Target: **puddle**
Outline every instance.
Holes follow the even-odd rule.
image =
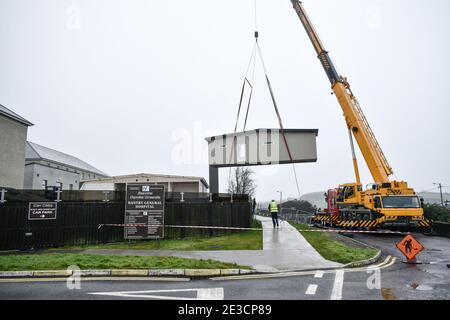
[[[419,285],[415,283],[414,283],[410,285],[412,286],[411,287],[416,290],[423,291],[432,291],[433,289],[433,287],[427,285],[421,284],[423,285]]]
[[[426,285],[419,285],[416,289],[416,290],[423,291],[429,291],[433,290],[433,287]]]

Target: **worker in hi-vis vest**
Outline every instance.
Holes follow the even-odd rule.
[[[268,208],[271,214],[274,227],[274,228],[279,227],[278,218],[278,214],[280,207],[275,200],[272,200],[270,204],[269,203],[269,208]]]

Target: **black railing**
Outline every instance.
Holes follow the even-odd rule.
[[[58,192],[54,190],[21,190],[4,188],[0,187],[0,193],[2,189],[6,191],[4,194],[4,199],[8,202],[26,202],[53,201],[58,200],[65,201],[83,201],[87,202],[91,201],[95,202],[102,201],[125,201],[126,191],[95,191],[73,190],[74,191],[65,190],[60,193],[58,198]],[[222,193],[216,193],[212,194],[208,193],[182,192],[166,192],[166,201],[169,202],[246,202],[250,201],[249,195],[234,195]]]

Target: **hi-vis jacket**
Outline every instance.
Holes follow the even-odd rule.
[[[270,208],[270,212],[273,213],[278,213],[279,209],[278,210],[278,205],[274,200],[272,203],[271,201]]]

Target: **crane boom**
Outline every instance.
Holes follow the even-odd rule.
[[[375,183],[381,184],[390,182],[389,177],[393,172],[358,102],[351,89],[347,79],[339,75],[328,53],[322,43],[307,14],[304,9],[301,1],[297,0],[291,0],[292,4],[300,19],[318,55],[318,57],[330,81],[333,90],[343,111],[347,126],[355,138]],[[359,172],[353,148],[353,142],[351,141],[355,173],[358,184],[360,184]]]

